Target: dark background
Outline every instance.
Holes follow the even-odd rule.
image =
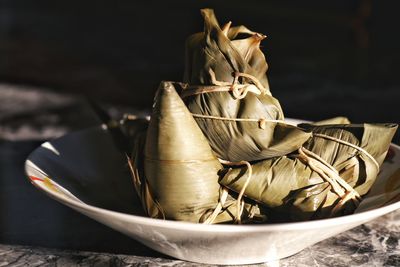
[[[76,100],[61,101],[52,93],[60,93],[91,98],[103,105],[142,110],[150,110],[154,93],[161,80],[181,80],[183,75],[184,41],[188,35],[202,30],[203,24],[199,9],[203,7],[213,7],[221,24],[230,20],[236,25],[242,24],[269,37],[262,43],[270,68],[268,72],[272,92],[280,101],[287,117],[317,120],[339,115],[348,116],[353,122],[400,122],[399,104],[400,90],[398,68],[400,58],[399,17],[398,1],[385,0],[287,1],[236,1],[171,1],[39,0],[0,0],[0,242],[142,254],[150,253],[146,249],[125,237],[52,201],[32,187],[24,177],[23,164],[29,153],[43,141],[70,131],[99,123],[84,101]],[[10,136],[19,136],[18,140],[10,140]],[[47,125],[53,125],[52,131],[46,129]],[[44,99],[39,93],[47,94]]]
[[[399,93],[398,77],[399,47],[399,25],[397,1],[348,0],[330,1],[198,1],[63,1],[40,0],[34,1],[1,0],[0,13],[0,81],[46,86],[52,90],[88,95],[99,100],[145,108],[150,107],[155,90],[160,80],[181,80],[183,75],[184,47],[185,38],[192,33],[202,30],[202,19],[199,13],[200,7],[214,7],[221,24],[231,19],[235,25],[242,24],[269,36],[263,43],[263,49],[270,65],[269,76],[273,94],[281,101],[287,116],[312,119],[318,119],[336,115],[346,115],[355,121],[400,121],[396,106]]]

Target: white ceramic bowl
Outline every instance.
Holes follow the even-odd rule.
[[[380,216],[400,208],[400,147],[392,144],[391,149],[392,159],[384,163],[377,181],[358,209],[355,214],[336,218],[303,222],[257,225],[206,225],[164,220],[153,219],[142,216],[140,204],[135,194],[124,156],[118,151],[109,133],[101,127],[96,127],[69,134],[63,137],[43,144],[30,155],[26,162],[26,173],[33,184],[54,199],[104,224],[137,240],[155,250],[179,259],[200,263],[217,264],[245,264],[265,262],[280,259],[294,254],[313,244],[357,226]]]

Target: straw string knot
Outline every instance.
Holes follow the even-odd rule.
[[[352,200],[355,205],[358,206],[361,199],[361,197],[358,192],[343,179],[335,168],[319,156],[303,147],[300,147],[298,150],[299,155],[297,157],[305,164],[309,166],[311,170],[315,172],[324,180],[329,183],[331,187],[333,192],[341,199],[334,207],[331,212],[333,215],[340,211],[344,204],[350,200]]]
[[[245,98],[249,92],[251,92],[257,95],[271,95],[268,89],[264,87],[258,79],[252,75],[246,73],[238,72],[233,72],[232,75],[234,78],[232,83],[217,80],[214,72],[211,68],[209,72],[212,85],[188,85],[184,86],[184,89],[181,94],[182,98],[188,97],[194,95],[216,92],[231,92],[234,98],[239,100]],[[243,84],[239,83],[239,78],[241,77],[248,79],[252,83]]]

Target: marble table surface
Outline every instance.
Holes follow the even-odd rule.
[[[381,266],[400,266],[400,210],[392,213],[316,244],[293,256],[274,262],[259,264],[257,266],[296,267],[337,267],[358,266],[362,267]],[[6,245],[2,244],[0,247],[0,266],[121,266],[193,266],[193,263],[172,259],[162,255],[155,257],[92,252],[69,250],[63,250],[28,246]]]
[[[24,177],[23,164],[29,153],[46,140],[60,136],[71,131],[98,124],[99,120],[85,102],[70,96],[64,96],[27,87],[17,88],[13,85],[0,85],[0,266],[193,266],[193,263],[176,260],[151,250],[131,239],[108,228],[55,202],[34,189]],[[296,255],[276,262],[266,263],[263,266],[336,266],[400,266],[400,210],[311,246]],[[113,116],[119,117],[121,108],[108,107],[108,112]]]

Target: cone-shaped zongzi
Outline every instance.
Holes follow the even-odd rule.
[[[145,176],[155,201],[159,206],[166,219],[181,220],[195,222],[199,222],[202,216],[209,210],[215,208],[219,200],[218,172],[222,167],[213,153],[206,139],[185,105],[177,93],[172,82],[162,82],[157,92],[147,133],[144,154],[144,160]]]

